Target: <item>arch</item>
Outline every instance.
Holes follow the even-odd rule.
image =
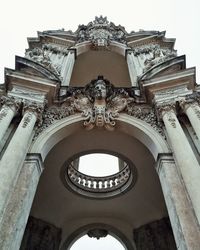
[[[120,129],[125,133],[137,139],[148,148],[151,153],[156,161],[159,153],[166,153],[170,152],[169,148],[166,142],[159,133],[154,130],[150,125],[143,121],[125,114],[120,114],[118,118],[118,125],[116,129]],[[57,122],[50,126],[41,133],[33,144],[30,150],[30,153],[40,153],[43,160],[45,159],[51,149],[60,141],[66,137],[76,132],[82,125],[83,118],[80,114],[76,114],[63,119]]]
[[[61,247],[61,250],[67,250],[78,240],[83,236],[86,235],[89,230],[96,228],[104,229],[104,230],[108,231],[108,233],[120,242],[126,250],[134,250],[135,248],[130,242],[126,236],[118,229],[110,225],[105,224],[101,223],[93,223],[95,224],[90,224],[83,226],[76,230],[67,237],[64,241]]]

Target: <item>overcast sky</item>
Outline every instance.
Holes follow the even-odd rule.
[[[37,36],[37,31],[41,31],[49,29],[58,29],[63,28],[75,31],[79,24],[88,24],[88,22],[93,21],[95,16],[103,15],[108,17],[108,20],[113,22],[117,25],[120,24],[125,27],[128,32],[132,30],[137,31],[140,29],[149,30],[157,30],[161,31],[166,30],[166,37],[171,38],[176,38],[176,48],[178,51],[178,55],[186,54],[186,59],[187,67],[191,67],[196,66],[197,74],[197,82],[200,83],[200,27],[200,0],[141,0],[137,1],[133,0],[125,0],[121,1],[113,0],[100,0],[96,1],[92,0],[76,0],[72,1],[64,0],[36,0],[32,1],[26,0],[1,0],[0,27],[1,36],[0,57],[0,83],[4,82],[4,67],[14,68],[15,55],[23,56],[24,52],[27,47],[27,37],[33,37]],[[113,250],[117,249],[112,246]]]

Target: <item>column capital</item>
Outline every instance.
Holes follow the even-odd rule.
[[[1,96],[0,101],[1,105],[4,106],[11,108],[14,112],[16,112],[20,109],[22,102],[23,101],[19,98],[15,98],[11,96],[12,97],[5,96]]]
[[[32,113],[33,114],[37,117],[39,127],[42,123],[42,116],[46,102],[42,103],[31,101],[25,100],[24,102],[23,100],[23,105],[22,114],[28,113]]]
[[[158,120],[162,120],[164,115],[167,113],[172,112],[176,114],[176,103],[174,102],[156,102],[155,105],[156,112],[158,119]]]

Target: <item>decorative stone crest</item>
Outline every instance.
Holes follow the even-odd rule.
[[[107,17],[103,17],[101,16],[99,17],[95,17],[94,21],[89,23],[87,26],[83,25],[80,25],[77,32],[77,41],[78,43],[86,41],[91,41],[95,49],[106,48],[108,48],[110,41],[116,41],[122,43],[126,43],[125,36],[126,32],[124,28],[121,26],[115,26],[115,24],[111,22],[108,22]]]
[[[109,81],[105,80],[102,76],[99,76],[98,79],[94,80],[89,84],[86,87],[82,93],[80,92],[67,99],[71,102],[71,106],[73,106],[76,111],[81,112],[84,118],[84,126],[89,130],[95,127],[101,128],[104,127],[109,130],[113,130],[115,125],[115,120],[118,116],[119,112],[122,112],[126,107],[128,102],[134,100],[134,98],[130,98],[128,94],[125,90],[119,90],[121,91],[114,90],[114,88]]]

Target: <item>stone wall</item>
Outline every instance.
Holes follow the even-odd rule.
[[[168,218],[163,218],[163,219],[141,226],[141,227],[134,230],[134,239],[136,246],[137,250],[177,250],[171,227],[170,222]]]
[[[29,218],[24,235],[20,249],[21,250],[58,250],[59,248],[60,243],[61,239],[61,229],[57,228],[54,226],[50,224],[39,219],[37,219],[33,217],[29,217]]]

